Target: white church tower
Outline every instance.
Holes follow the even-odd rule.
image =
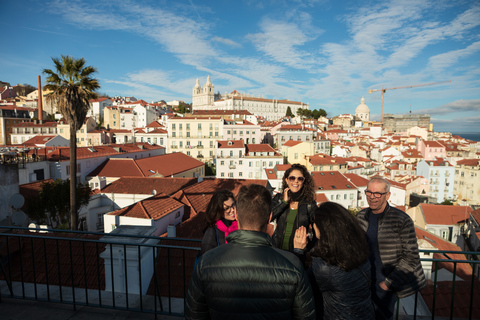
[[[369,119],[370,111],[368,107],[365,103],[365,101],[364,97],[361,98],[361,102],[357,107],[355,112],[355,116],[362,121],[365,122],[369,121]]]
[[[203,109],[200,107],[213,106],[214,104],[214,86],[211,82],[210,77],[208,75],[206,84],[202,88],[199,83],[199,79],[197,78],[195,86],[193,87],[192,96],[192,109]]]

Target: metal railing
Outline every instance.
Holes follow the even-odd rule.
[[[124,310],[161,315],[183,317],[185,308],[184,300],[197,253],[200,249],[200,240],[131,235],[118,235],[101,233],[59,230],[7,227],[0,226],[0,302],[3,297],[69,304],[76,310],[77,306],[86,306]],[[480,295],[480,282],[478,278],[479,252],[420,250],[422,263],[428,280],[427,288],[413,296],[402,299],[397,304],[396,319],[478,318],[474,303],[478,303]],[[453,259],[461,254],[468,259]],[[431,254],[431,258],[424,256]]]
[[[196,256],[200,248],[200,240],[130,235],[117,235],[101,233],[45,229],[38,229],[0,226],[0,303],[2,297],[60,303],[73,305],[74,310],[79,306],[86,306],[133,311],[157,315],[184,316],[184,299]]]

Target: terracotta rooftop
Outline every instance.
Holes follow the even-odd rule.
[[[249,156],[253,156],[252,152],[274,152],[274,155],[272,156],[280,156],[270,145],[266,144],[246,144],[246,155]]]
[[[431,148],[444,148],[444,146],[440,143],[436,141],[423,141],[426,147]]]
[[[121,177],[125,176],[134,177],[144,177],[142,170],[138,166],[134,159],[130,158],[110,158],[106,160],[86,176],[92,177],[96,176],[109,177]]]
[[[243,140],[218,140],[217,143],[218,143],[218,147],[219,149],[236,148],[245,148],[245,144],[244,144]]]
[[[123,177],[108,185],[101,190],[102,193],[136,194],[152,194],[153,189],[158,193],[156,194],[162,193],[167,195],[171,195],[182,189],[197,183],[197,178],[178,178],[138,177]]]
[[[49,141],[56,137],[56,135],[37,135],[21,144],[23,145],[28,146],[30,146],[43,145]]]
[[[351,181],[354,185],[358,187],[362,187],[364,186],[366,187],[369,181],[369,180],[358,175],[354,173],[344,173],[344,176]]]
[[[286,141],[283,145],[283,146],[292,147],[302,143],[304,141],[299,141],[290,140]]]
[[[265,169],[265,172],[268,180],[277,179],[277,177],[274,169]]]
[[[480,166],[480,159],[462,159],[464,160],[460,160],[455,164],[459,165],[462,165],[476,167]]]
[[[136,218],[148,219],[157,220],[170,213],[184,206],[184,204],[173,198],[167,195],[161,193],[123,208],[113,212],[109,212],[108,215],[122,216]]]
[[[478,209],[476,210],[471,212],[471,214],[477,223],[480,224],[480,209]]]
[[[175,153],[167,154],[158,156],[145,158],[136,160],[138,166],[142,171],[145,176],[160,175],[166,177],[176,175],[181,173],[187,171],[197,168],[204,167],[205,165],[204,163],[189,156],[180,152]]]
[[[356,186],[352,182],[348,180],[346,176],[338,171],[312,171],[312,177],[315,183],[316,191],[321,190],[341,190],[356,189]]]
[[[471,211],[473,211],[471,207],[467,206],[438,205],[433,204],[419,204],[425,218],[426,223],[430,225],[448,225],[450,226],[461,223],[468,219]]]

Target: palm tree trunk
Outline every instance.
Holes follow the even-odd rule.
[[[76,131],[74,128],[73,122],[70,125],[70,216],[71,230],[77,230],[77,209],[76,188],[76,174],[77,170],[76,165]]]

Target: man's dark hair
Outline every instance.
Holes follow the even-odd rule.
[[[341,205],[334,202],[324,202],[315,210],[315,224],[318,228],[320,232],[319,238],[311,252],[312,257],[321,257],[327,264],[336,266],[346,271],[349,271],[360,266],[367,260],[369,253],[365,234],[352,214]]]
[[[237,197],[237,219],[239,224],[242,229],[248,229],[252,230],[265,231],[269,222],[270,214],[272,210],[272,198],[270,192],[263,186],[255,184],[250,184],[250,185],[241,187]]]
[[[219,220],[224,217],[224,202],[230,199],[235,199],[233,193],[228,190],[222,189],[215,193],[212,197],[207,207],[206,211],[205,216],[207,223],[207,225],[211,226],[215,224]]]

